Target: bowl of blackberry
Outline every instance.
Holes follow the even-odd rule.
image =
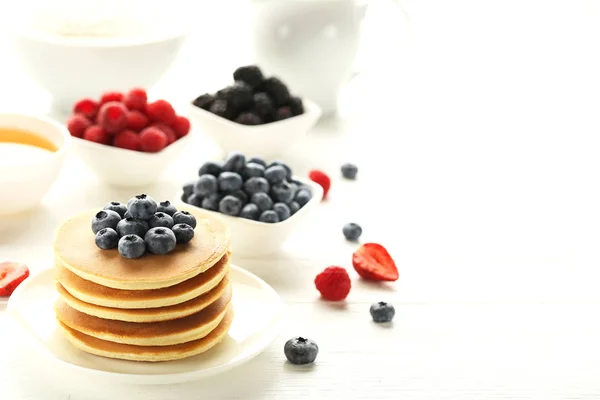
[[[245,257],[258,257],[277,251],[294,230],[298,228],[307,218],[312,209],[319,203],[323,195],[322,187],[311,180],[295,177],[287,164],[277,160],[268,162],[258,156],[248,157],[240,152],[232,152],[223,161],[207,161],[199,169],[197,178],[185,184],[182,189],[181,201],[189,205],[205,209],[222,217],[229,226],[232,237],[232,243],[236,256]]]
[[[195,121],[198,127],[214,140],[219,147],[226,153],[237,151],[265,158],[274,158],[288,151],[308,133],[321,116],[321,110],[317,104],[307,99],[294,95],[280,78],[263,74],[259,67],[252,65],[238,67],[233,73],[234,83],[213,93],[204,93],[190,103],[190,115]]]

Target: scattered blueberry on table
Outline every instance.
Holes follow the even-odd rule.
[[[319,351],[318,346],[314,340],[302,337],[294,337],[286,342],[284,346],[284,353],[289,362],[293,364],[300,365],[310,364],[315,361]]]
[[[174,250],[177,244],[186,244],[193,238],[197,222],[194,216],[186,211],[180,211],[169,201],[163,201],[159,203],[146,194],[141,194],[132,198],[125,204],[117,202],[110,202],[100,211],[93,216],[91,224],[92,231],[95,235],[95,243],[97,247],[103,250],[117,249],[123,258],[134,259],[139,258],[147,252],[154,254],[166,254]],[[183,190],[189,193],[186,200],[201,204],[193,199],[196,182]]]
[[[379,323],[385,323],[390,322],[394,319],[395,311],[393,305],[385,302],[380,302],[373,304],[370,308],[370,313],[372,317],[374,322]]]
[[[358,167],[354,164],[350,163],[346,163],[341,166],[341,168],[342,176],[346,179],[352,180],[356,179],[356,178],[358,171]]]
[[[358,224],[354,223],[348,223],[344,225],[342,230],[344,235],[347,240],[352,241],[357,241],[361,235],[362,233],[362,229]]]

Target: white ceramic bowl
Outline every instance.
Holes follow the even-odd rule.
[[[313,181],[298,178],[294,176],[294,180],[300,181],[312,190],[312,197],[310,201],[287,220],[274,224],[259,222],[239,217],[228,216],[224,214],[212,211],[204,210],[223,219],[230,229],[231,235],[231,240],[232,254],[244,258],[251,258],[264,256],[277,251],[293,232],[306,220],[308,215],[321,201],[323,194],[322,187]],[[177,198],[181,199],[182,192]],[[180,205],[184,203],[179,201]]]
[[[31,32],[11,31],[10,40],[15,57],[28,76],[52,95],[53,109],[62,112],[71,109],[74,103],[85,97],[99,98],[102,93],[111,90],[126,91],[133,87],[141,87],[149,89],[165,74],[174,61],[180,49],[185,37],[184,33],[147,41],[96,41],[37,34]]]
[[[57,152],[50,153],[46,156],[30,160],[21,161],[18,166],[8,163],[0,166],[0,214],[5,215],[18,213],[32,209],[39,204],[54,182],[60,170],[70,143],[70,135],[64,126],[48,118],[19,114],[0,114],[0,128],[14,128],[36,134],[48,140],[58,148]]]
[[[235,151],[271,159],[276,158],[293,147],[297,142],[305,136],[321,116],[321,109],[317,104],[307,99],[303,99],[305,111],[302,115],[296,116],[288,119],[255,126],[250,126],[239,124],[216,115],[210,112],[190,104],[190,116],[199,128],[212,138],[224,153]]]
[[[124,149],[101,144],[73,137],[72,141],[74,153],[87,164],[101,180],[111,185],[123,187],[135,187],[144,186],[152,183],[163,173],[167,166],[175,160],[183,149],[191,140],[192,132],[171,144],[159,152],[155,153],[148,153]]]

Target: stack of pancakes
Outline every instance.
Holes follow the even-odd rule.
[[[60,296],[55,305],[57,319],[68,340],[75,346],[86,352],[106,357],[138,361],[163,361],[180,359],[201,353],[213,347],[225,337],[232,322],[231,287],[229,279],[230,237],[228,229],[220,220],[203,211],[187,209],[198,219],[194,237],[188,244],[178,245],[175,250],[165,255],[154,255],[147,253],[138,259],[126,259],[115,250],[101,250],[96,246],[90,224],[95,211],[83,213],[68,220],[58,229],[54,245],[57,280],[56,286]]]

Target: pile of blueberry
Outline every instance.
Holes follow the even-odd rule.
[[[166,254],[173,250],[177,244],[188,243],[194,236],[194,229],[197,223],[195,217],[187,211],[179,211],[168,201],[157,203],[149,196],[142,194],[129,199],[127,205],[117,202],[111,202],[93,217],[91,225],[93,233],[96,235],[95,242],[100,249],[107,250],[116,248],[123,257],[130,259],[135,259],[140,257],[147,251],[153,254]]]
[[[262,159],[257,157],[247,158],[239,152],[232,152],[222,163],[214,162],[206,162],[199,170],[199,178],[194,182],[186,184],[183,188],[184,193],[182,199],[185,203],[198,207],[232,216],[236,216],[266,223],[277,223],[287,219],[310,201],[312,194],[311,190],[300,182],[292,179],[292,171],[284,162],[274,161],[268,164]]]
[[[221,117],[246,125],[260,125],[293,117],[304,113],[303,101],[298,97],[291,95],[287,86],[278,77],[265,77],[259,67],[251,65],[237,68],[233,74],[235,83],[220,90],[214,94],[206,93],[198,97],[193,101],[194,105]]]

